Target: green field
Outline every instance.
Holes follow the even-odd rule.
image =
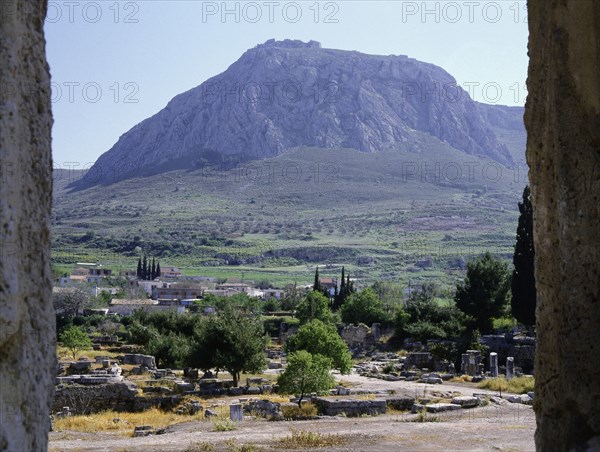
[[[321,265],[321,275],[337,275],[342,264],[365,284],[380,279],[421,282],[431,279],[450,286],[463,277],[464,261],[485,251],[507,259],[512,256],[518,211],[517,207],[527,175],[461,152],[433,138],[422,135],[420,146],[374,154],[368,154],[346,149],[298,149],[267,160],[175,171],[75,192],[68,190],[74,174],[56,173],[53,220],[53,263],[59,271],[69,271],[75,262],[98,262],[115,269],[134,269],[141,252],[159,258],[162,266],[178,266],[187,274],[258,280],[267,279],[279,285],[292,282],[311,283],[315,265]],[[414,265],[428,259],[434,265],[423,269]]]

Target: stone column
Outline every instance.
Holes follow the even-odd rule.
[[[600,443],[600,316],[600,28],[600,4],[595,0],[528,0],[528,7],[530,64],[527,83],[528,91],[525,119],[528,134],[527,149],[534,215],[535,270],[537,291],[535,380],[536,446],[540,450],[596,449]]]
[[[467,371],[467,375],[472,376],[473,376],[477,374],[478,364],[479,364],[481,359],[480,352],[476,350],[467,350],[468,360]]]
[[[490,364],[489,363],[491,377],[497,377],[498,375],[498,356],[496,352],[491,352],[489,356]]]
[[[463,353],[461,356],[461,374],[463,375],[467,375],[468,373],[469,360],[469,356],[467,353]]]
[[[506,364],[506,377],[508,381],[514,377],[514,357],[507,357]]]
[[[50,223],[52,192],[50,75],[45,56],[44,23],[47,1],[29,0],[3,0],[0,4],[0,410],[0,451],[47,451],[47,439],[50,426],[49,411],[53,393],[56,364],[54,312],[51,304]]]
[[[230,419],[233,421],[237,422],[241,422],[243,419],[243,412],[242,405],[240,404],[231,404],[230,407]]]

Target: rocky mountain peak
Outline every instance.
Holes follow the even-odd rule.
[[[164,109],[126,132],[111,149],[102,155],[76,188],[112,183],[124,179],[185,167],[192,167],[207,156],[224,158],[234,156],[253,159],[272,157],[295,147],[351,148],[371,153],[389,150],[416,148],[419,134],[430,135],[467,154],[490,158],[504,165],[513,166],[514,160],[507,147],[499,142],[493,130],[494,122],[523,124],[518,110],[491,109],[473,101],[450,74],[436,66],[401,55],[381,56],[324,48],[317,41],[282,40],[271,39],[247,51],[224,72],[206,81],[197,87],[173,98]]]

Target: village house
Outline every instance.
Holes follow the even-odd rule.
[[[90,268],[88,269],[88,273],[90,276],[94,276],[109,277],[112,275],[112,271],[113,270],[105,268],[98,267],[94,268]]]
[[[95,286],[91,288],[91,294],[96,297],[100,295],[102,293],[108,293],[111,295],[116,295],[118,292],[119,288],[115,287],[101,287]]]
[[[242,283],[224,283],[216,286],[217,291],[218,290],[232,290],[238,292],[243,292],[248,294],[250,293],[252,288],[250,285]]]
[[[170,279],[178,278],[182,276],[182,274],[179,268],[175,267],[164,267],[164,269],[161,265],[161,269],[160,276],[162,278],[172,278]]]
[[[329,294],[329,296],[334,296],[336,292],[338,286],[337,283],[337,278],[320,278],[319,281],[321,288]]]
[[[186,307],[181,307],[165,305],[160,305],[157,300],[145,299],[112,299],[108,310],[108,314],[117,314],[123,316],[130,316],[137,310],[142,310],[148,312],[171,311],[175,310],[178,312],[183,312]]]
[[[217,297],[230,297],[240,293],[241,292],[231,289],[208,289],[203,292],[203,296],[209,295],[213,295]]]
[[[136,279],[137,277],[137,271],[135,270],[123,270],[119,272],[119,276],[125,279]]]
[[[285,296],[285,291],[281,289],[263,289],[263,293],[262,298],[266,300],[273,298],[280,300],[281,299]]]
[[[164,287],[164,285],[157,287],[153,287],[151,298],[155,300],[173,300],[194,299],[198,299],[202,297],[203,293],[206,288],[198,285],[187,285],[173,284],[168,287]]]
[[[133,283],[142,288],[143,288],[150,297],[152,296],[153,292],[156,288],[168,288],[174,283],[170,282],[165,282],[157,280],[153,281],[140,280],[138,281],[132,281]]]

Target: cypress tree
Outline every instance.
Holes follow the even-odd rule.
[[[344,303],[347,297],[347,288],[345,274],[345,269],[346,268],[342,267],[341,282],[339,291],[334,298],[333,309],[336,310],[340,308]]]
[[[531,201],[530,187],[526,186],[524,190],[522,202],[518,203],[520,214],[518,221],[515,249],[513,257],[514,268],[512,276],[511,287],[512,291],[511,306],[512,315],[521,323],[529,327],[535,325],[535,317],[536,301],[537,297],[535,285],[534,262],[535,252],[533,238],[533,211]]]
[[[142,265],[141,256],[138,260],[136,275],[138,279],[142,279]]]
[[[321,287],[319,279],[319,272],[318,267],[317,265],[314,280],[313,291],[321,292]]]
[[[151,275],[150,279],[153,280],[156,278],[156,269],[155,260],[153,257],[152,260],[151,271]]]
[[[159,261],[157,261],[156,272],[157,277],[160,278],[161,274],[160,264]]]
[[[147,280],[148,274],[148,272],[147,257],[145,253],[143,257],[142,268],[142,278],[143,280]]]

